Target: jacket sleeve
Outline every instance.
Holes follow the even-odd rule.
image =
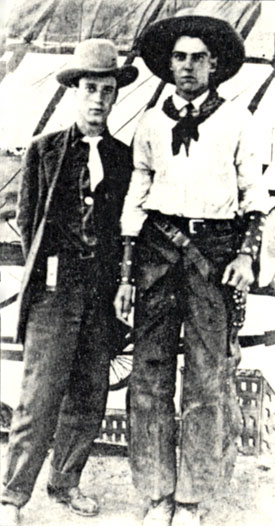
[[[38,198],[38,180],[39,158],[37,147],[37,143],[33,142],[27,151],[24,159],[21,171],[21,177],[19,189],[17,209],[17,223],[21,238],[22,249],[25,260],[26,259],[30,249],[32,238],[35,214]]]

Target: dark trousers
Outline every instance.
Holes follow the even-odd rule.
[[[108,312],[110,312],[103,293],[98,290],[98,269],[91,259],[84,262],[67,257],[60,260],[57,288],[55,292],[46,292],[38,289],[34,296],[29,315],[24,348],[25,364],[20,402],[14,413],[10,435],[7,470],[5,476],[5,483],[1,498],[3,502],[23,506],[30,498],[33,487],[46,455],[52,438],[56,435],[49,482],[62,489],[78,485],[82,470],[90,453],[92,444],[98,433],[105,409],[109,378]]]
[[[213,494],[222,481],[228,480],[233,469],[236,453],[236,440],[241,428],[241,415],[236,396],[234,374],[240,358],[237,331],[232,325],[232,316],[234,312],[233,291],[231,287],[221,285],[221,277],[226,264],[234,259],[236,240],[234,234],[223,236],[211,236],[195,240],[196,257],[189,246],[181,254],[152,228],[150,223],[146,223],[141,234],[140,239],[135,318],[135,348],[130,387],[130,456],[134,483],[143,495],[157,500],[174,492],[176,500],[186,503],[199,502]],[[181,325],[184,320],[184,343],[183,412],[181,424],[179,465],[177,470],[175,439],[174,400],[177,362],[176,358]]]

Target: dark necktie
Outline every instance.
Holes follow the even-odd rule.
[[[94,195],[91,190],[90,183],[90,173],[87,165],[84,165],[81,171],[79,182],[79,186],[81,206],[81,215],[82,219],[81,234],[82,239],[84,243],[90,246],[95,246],[96,242],[97,243],[95,234],[94,221]]]

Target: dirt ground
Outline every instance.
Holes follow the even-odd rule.
[[[89,459],[81,479],[81,486],[85,494],[97,494],[102,512],[96,518],[85,518],[73,515],[62,505],[53,502],[47,495],[45,490],[49,461],[48,457],[38,479],[31,501],[27,504],[22,513],[22,526],[124,526],[142,526],[142,508],[131,482],[131,478],[126,449],[118,446],[97,445]],[[275,526],[275,456],[261,456],[257,457],[239,455],[231,485],[211,503],[211,508],[202,520],[202,526]],[[1,440],[1,474],[5,468],[5,460],[7,448],[7,439],[4,435]]]

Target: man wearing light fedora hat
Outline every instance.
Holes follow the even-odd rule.
[[[120,242],[119,219],[132,168],[130,148],[110,135],[107,126],[107,118],[116,99],[118,90],[136,80],[137,70],[132,66],[118,67],[116,48],[111,41],[100,39],[90,39],[77,45],[70,66],[58,73],[57,78],[61,84],[74,89],[77,115],[75,124],[66,130],[35,138],[27,152],[23,167],[17,216],[26,264],[19,300],[18,338],[23,341],[25,364],[20,402],[14,413],[10,433],[8,459],[1,499],[1,526],[19,525],[20,508],[30,499],[35,482],[54,436],[54,444],[47,490],[50,496],[68,506],[72,512],[89,517],[98,513],[99,506],[96,497],[86,496],[79,489],[80,478],[95,439],[98,435],[105,408],[108,389],[110,358],[112,351],[119,349],[120,342],[113,305],[116,288],[116,276],[120,258]]]
[[[130,454],[134,483],[149,504],[143,526],[199,526],[201,504],[209,501],[223,482],[228,482],[234,465],[236,450],[236,439],[240,432],[241,416],[236,397],[234,375],[239,359],[238,332],[244,321],[246,293],[254,279],[265,214],[269,208],[268,192],[263,186],[250,117],[247,110],[218,96],[217,86],[237,73],[244,60],[244,47],[241,39],[227,22],[207,16],[181,14],[177,17],[162,20],[148,27],[141,41],[140,53],[149,69],[164,81],[175,84],[175,92],[162,104],[148,110],[139,123],[134,140],[134,170],[121,217],[124,252],[120,285],[115,302],[118,318],[126,319],[130,311],[133,289],[133,267],[136,273],[135,314],[135,350],[130,385]],[[184,321],[184,368],[179,442],[180,452],[178,470],[176,465],[174,397],[179,337]]]

